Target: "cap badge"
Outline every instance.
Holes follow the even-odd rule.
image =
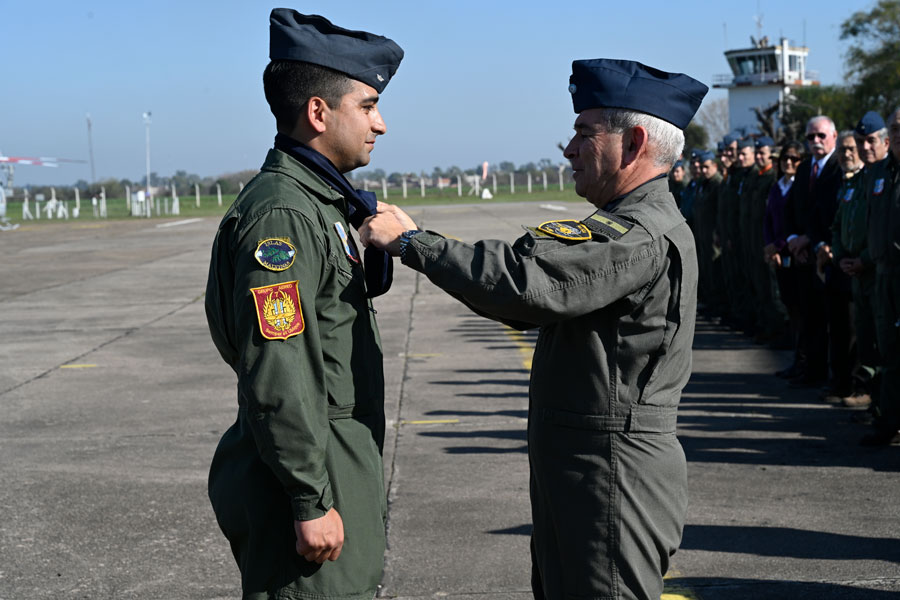
[[[570,94],[575,94],[577,90],[577,88],[576,84],[572,83],[568,86],[568,90]]]

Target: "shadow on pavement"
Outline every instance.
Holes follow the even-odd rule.
[[[808,600],[887,600],[897,598],[897,592],[893,591],[865,588],[837,583],[742,579],[730,578],[674,578],[666,580],[666,591],[674,593],[686,590],[703,600],[749,600],[772,599]]]
[[[680,548],[684,550],[700,550],[714,552],[726,552],[779,557],[824,560],[874,560],[900,563],[900,540],[888,538],[873,538],[780,527],[762,527],[703,525],[689,525],[685,529]]]

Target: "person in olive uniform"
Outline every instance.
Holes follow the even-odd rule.
[[[868,170],[866,184],[868,207],[868,233],[867,242],[870,256],[875,264],[875,274],[876,300],[875,304],[876,336],[881,362],[878,400],[880,413],[875,422],[876,431],[860,440],[863,445],[873,446],[900,445],[900,107],[891,114],[887,122],[890,151],[885,159],[872,165]]]
[[[732,310],[738,328],[750,333],[754,330],[756,321],[755,307],[749,275],[747,269],[747,255],[744,232],[749,229],[749,201],[746,197],[751,187],[752,171],[755,160],[754,142],[750,137],[737,141],[738,149],[735,162],[730,169],[725,188],[726,196],[726,263],[731,271],[730,284],[734,289]]]
[[[378,98],[401,61],[404,52],[390,39],[364,32],[341,29],[320,16],[307,16],[288,9],[274,9],[270,18],[270,62],[263,76],[265,95],[277,122],[278,135],[258,175],[249,182],[221,221],[213,246],[206,297],[207,318],[215,346],[237,375],[238,419],[219,441],[210,471],[209,494],[219,525],[229,541],[242,575],[243,598],[371,599],[374,595],[383,569],[386,505],[381,454],[384,432],[382,353],[370,298],[385,291],[390,283],[390,255],[373,248],[361,257],[347,231],[377,210],[374,196],[353,189],[342,174],[367,163],[376,137],[387,130],[377,107]]]
[[[532,585],[535,598],[618,598],[659,600],[670,557],[680,544],[687,503],[686,460],[675,434],[677,404],[690,374],[698,273],[693,236],[668,189],[666,174],[683,148],[683,132],[708,89],[687,75],[668,73],[626,60],[575,60],[569,86],[576,114],[575,135],[563,152],[572,165],[577,192],[598,209],[582,220],[552,221],[534,226],[513,244],[489,239],[471,245],[419,229],[399,208],[387,206],[359,230],[362,242],[383,247],[481,315],[520,329],[540,328],[530,380],[528,438],[532,510]]]
[[[718,288],[721,288],[721,282],[717,282],[714,273],[714,236],[719,188],[722,179],[717,166],[714,153],[710,151],[703,151],[698,157],[701,164],[700,171],[700,185],[694,201],[694,220],[693,227],[698,257],[699,279],[698,295],[699,301],[706,304],[707,310],[712,309],[718,299]]]

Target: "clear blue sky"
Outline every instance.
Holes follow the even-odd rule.
[[[714,74],[729,72],[722,53],[726,48],[749,47],[749,36],[757,34],[755,14],[763,14],[763,34],[774,40],[784,36],[810,46],[809,68],[819,71],[823,84],[841,83],[846,43],[839,40],[839,24],[854,11],[868,8],[872,2],[786,2],[773,0],[722,2],[640,0],[581,2],[370,0],[310,1],[291,5],[251,0],[55,1],[0,0],[0,46],[3,56],[0,83],[0,153],[10,156],[49,156],[88,159],[86,113],[92,116],[96,178],[139,178],[144,174],[145,130],[141,113],[152,110],[151,140],[152,170],[166,177],[181,169],[207,177],[259,166],[276,130],[263,96],[261,74],[268,61],[268,15],[273,6],[290,6],[303,12],[321,14],[341,26],[386,35],[402,45],[407,55],[382,97],[381,107],[389,132],[378,143],[369,167],[391,171],[430,172],[434,166],[471,168],[482,162],[561,160],[556,144],[567,141],[574,118],[567,86],[572,59],[606,57],[635,59],[665,70],[684,72],[708,84]],[[91,177],[86,164],[46,168],[22,165],[16,169],[16,184],[68,184]],[[714,89],[707,98],[723,97],[725,92]]]

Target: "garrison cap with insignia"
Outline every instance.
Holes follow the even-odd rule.
[[[680,160],[680,159],[674,162],[673,169],[681,167],[682,169],[684,165],[683,160]]]
[[[746,138],[738,141],[738,150],[749,147],[750,148],[754,148],[755,146],[754,140],[751,138]]]
[[[854,132],[862,136],[866,136],[881,130],[885,129],[886,126],[884,121],[880,115],[873,111],[869,111],[863,116],[855,127]]]
[[[728,146],[735,142],[737,142],[740,140],[741,136],[735,132],[730,132],[724,136],[722,141],[725,146]]]
[[[700,154],[699,158],[702,163],[709,161],[714,161],[716,157],[715,153],[711,151],[705,151]]]
[[[270,17],[270,60],[291,60],[311,63],[332,69],[371,86],[381,93],[397,69],[404,55],[403,51],[393,40],[367,32],[348,30],[334,25],[325,18],[317,15],[304,15],[292,9],[277,8],[272,10]]]
[[[612,59],[573,60],[569,90],[572,95],[574,111],[578,113],[591,108],[616,108],[642,112],[664,120],[683,130],[690,122],[708,90],[706,85],[684,74],[665,72],[635,61]]]
[[[774,147],[775,143],[771,137],[767,136],[760,136],[755,141],[755,147],[759,148],[767,146],[771,148]]]

